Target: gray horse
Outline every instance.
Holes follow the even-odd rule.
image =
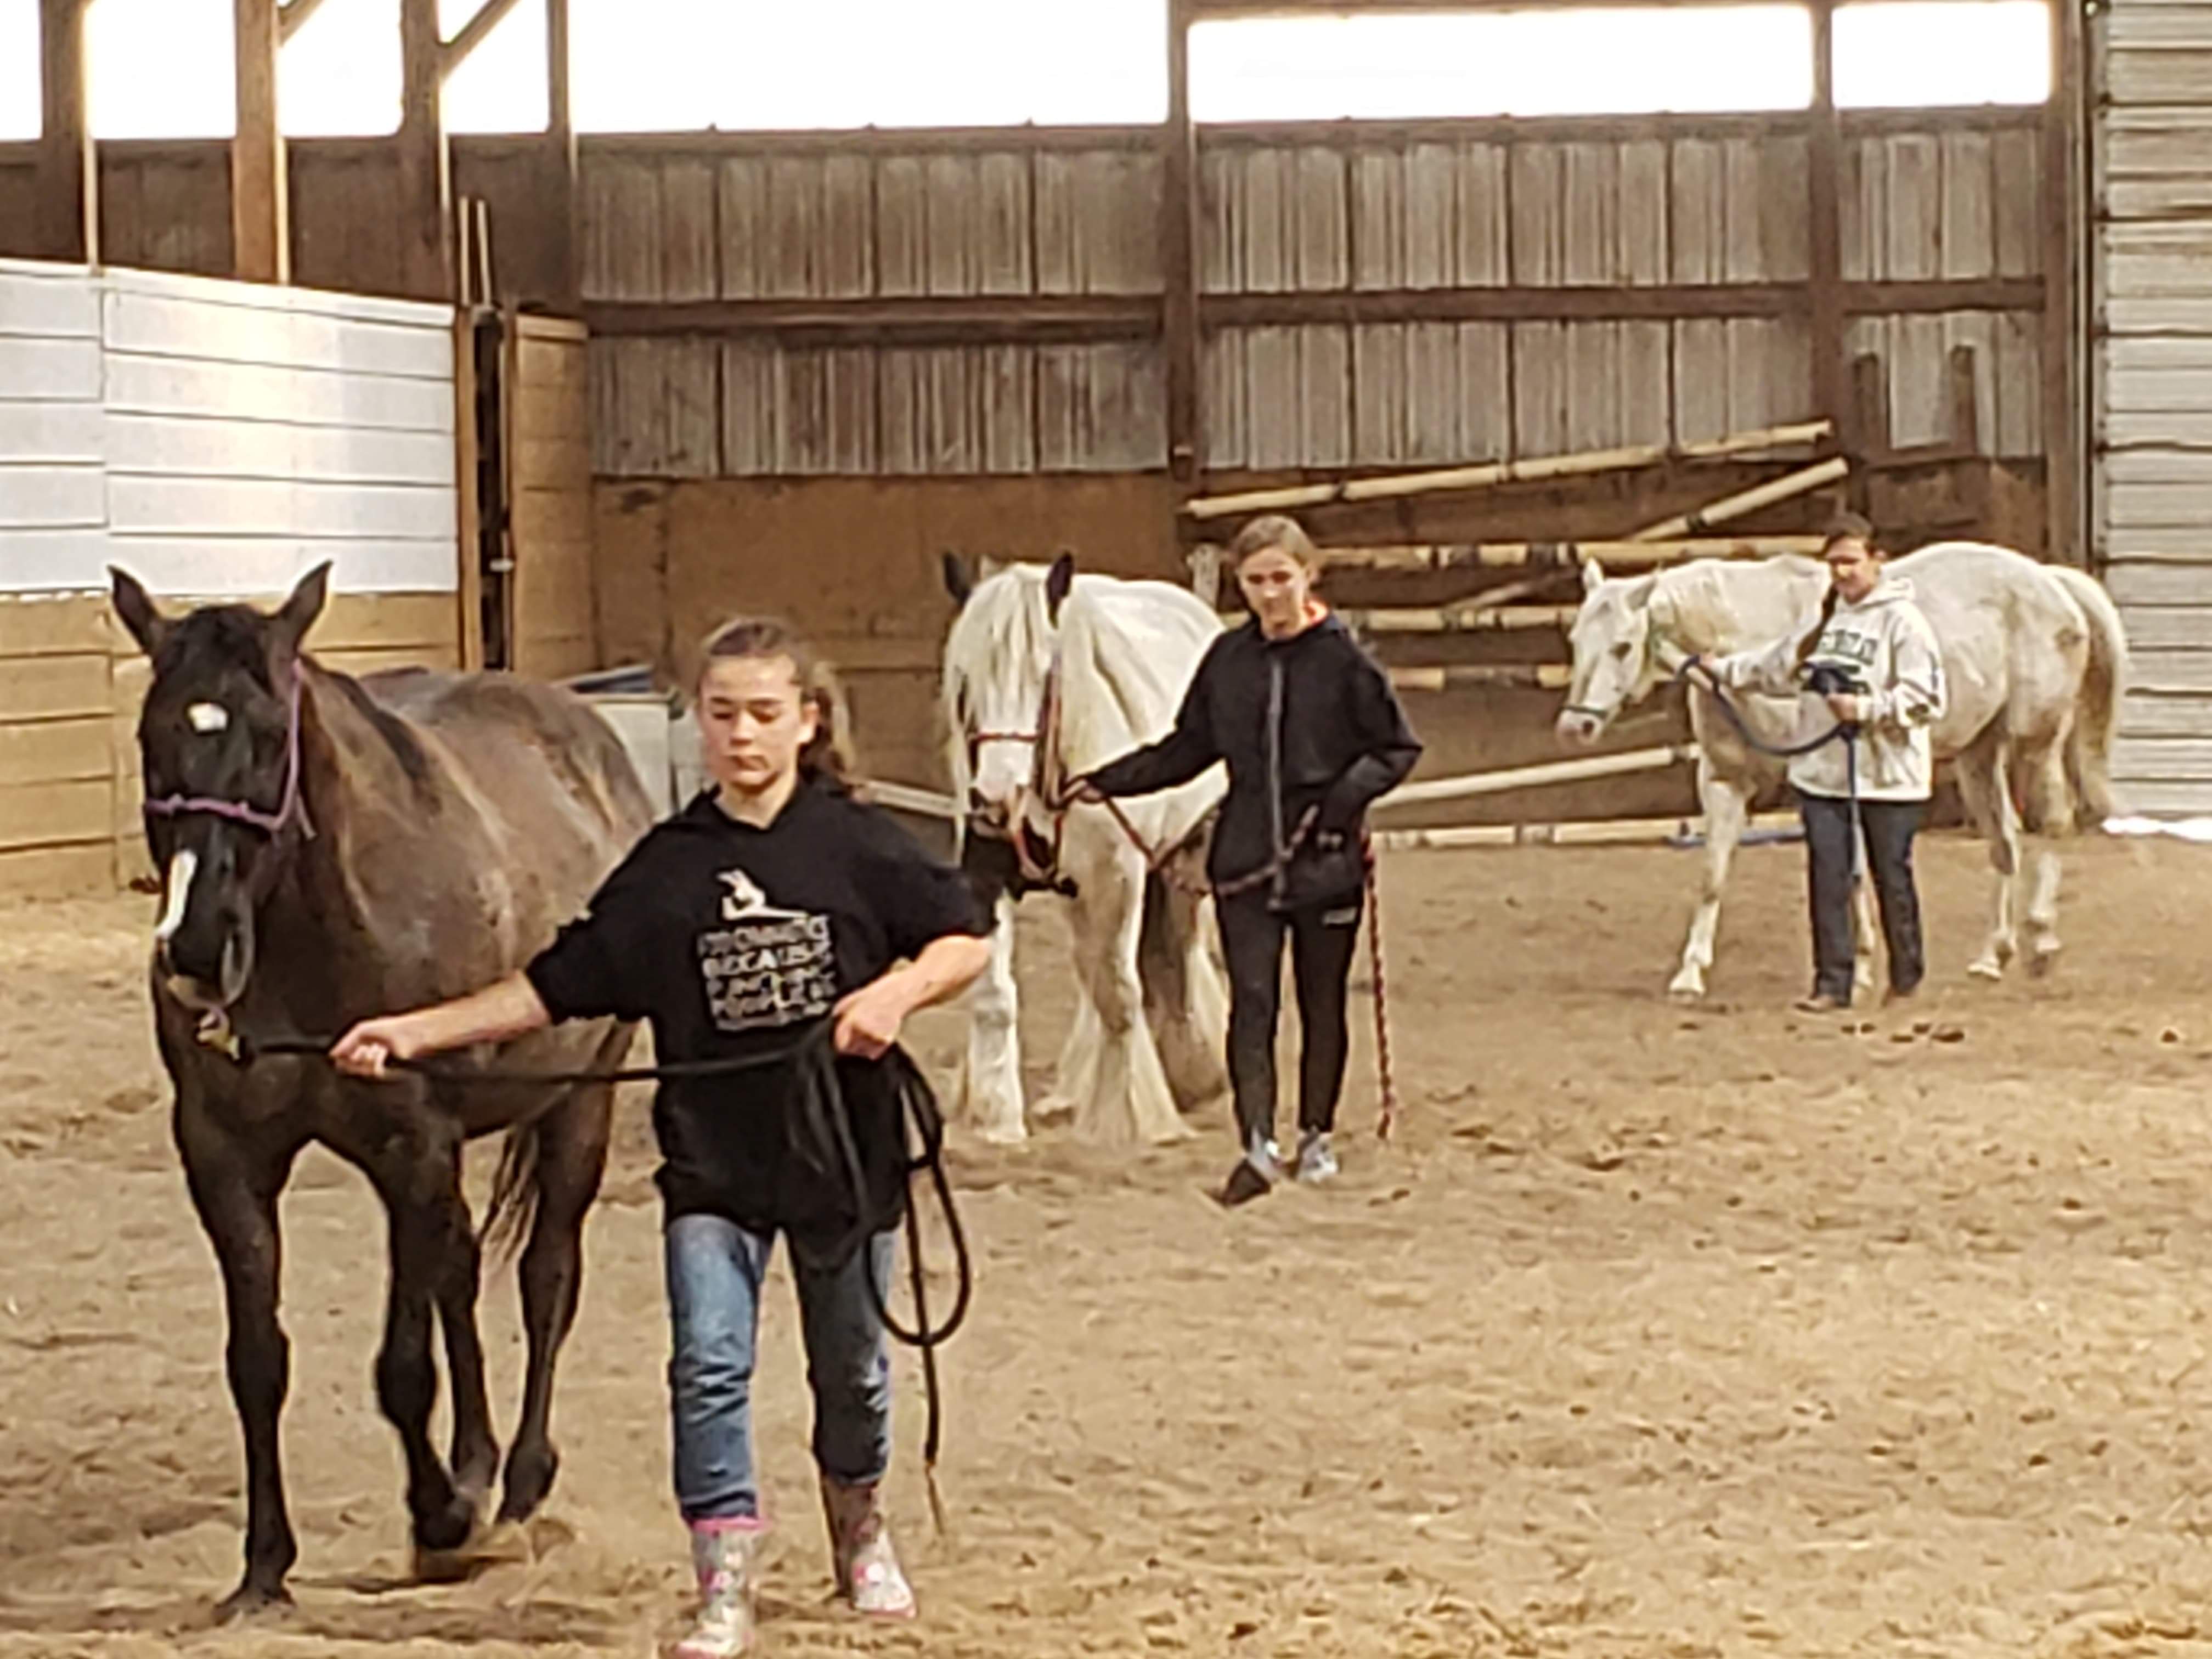
[[[2026,921],[2031,972],[2045,972],[2056,959],[2059,867],[2056,841],[2112,815],[2108,763],[2124,699],[2129,653],[2118,613],[2100,586],[2085,574],[1985,544],[1948,541],[1891,562],[1891,573],[1909,580],[1941,646],[1949,693],[1948,712],[1932,734],[1936,758],[1953,762],[1962,799],[1997,872],[1990,930],[1969,972],[1996,979],[2016,952],[2015,886],[2023,827],[2033,842]],[[1829,578],[1820,561],[1789,557],[1748,563],[1703,559],[1641,579],[1607,579],[1595,562],[1584,568],[1586,594],[1573,627],[1572,684],[1557,728],[1562,742],[1593,744],[1623,707],[1644,698],[1687,654],[1717,656],[1765,644],[1810,626]],[[1780,781],[1784,764],[1746,744],[1701,686],[1689,695],[1707,843],[1705,886],[1670,992],[1680,999],[1703,996],[1712,957],[1723,888],[1754,794]],[[1796,733],[1796,700],[1748,696],[1738,706],[1761,741],[1783,743]],[[1862,883],[1856,980],[1871,984],[1873,928]]]
[[[511,973],[573,915],[652,820],[647,799],[618,740],[584,703],[566,692],[496,676],[403,672],[356,679],[318,667],[300,647],[325,600],[327,565],[308,574],[274,615],[234,605],[163,617],[133,577],[113,572],[113,608],[152,659],[153,677],[139,726],[150,848],[166,882],[151,975],[158,1043],[175,1089],[173,1132],[193,1201],[218,1259],[228,1309],[227,1372],[244,1431],[249,1503],[244,1580],[217,1611],[224,1618],[283,1602],[296,1551],[279,1463],[279,1418],[288,1384],[289,1345],[279,1320],[279,1197],[300,1150],[319,1141],[364,1171],[389,1216],[389,1286],[375,1387],[403,1446],[418,1564],[465,1544],[499,1468],[476,1319],[480,1251],[459,1179],[462,1142],[497,1130],[508,1136],[487,1218],[486,1237],[527,1237],[519,1268],[529,1349],[522,1415],[505,1467],[501,1520],[527,1517],[548,1493],[558,1466],[548,1425],[556,1358],[578,1303],[582,1221],[601,1181],[612,1098],[609,1085],[495,1084],[461,1087],[418,1076],[384,1085],[343,1079],[316,1058],[266,1056],[247,1065],[206,1041],[229,1030],[264,1042],[314,1033],[325,1041],[360,1017],[448,998]],[[632,1031],[603,1022],[540,1033],[496,1054],[499,1066],[549,1072],[602,1068],[619,1062]],[[453,1394],[450,1464],[431,1445],[433,1316],[441,1328]]]

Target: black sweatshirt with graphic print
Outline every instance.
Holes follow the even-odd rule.
[[[1316,831],[1299,849],[1273,896],[1283,908],[1335,902],[1357,890],[1364,877],[1359,836],[1368,805],[1406,778],[1422,751],[1386,675],[1337,617],[1329,614],[1287,640],[1269,640],[1252,620],[1218,637],[1200,664],[1169,735],[1092,773],[1088,781],[1107,796],[1140,796],[1188,782],[1217,761],[1226,763],[1229,782],[1210,854],[1209,871],[1216,884],[1235,882],[1267,867],[1310,809],[1316,811]]]
[[[843,998],[945,935],[987,932],[961,874],[932,859],[889,815],[823,783],[803,781],[773,823],[763,830],[732,819],[710,790],[649,833],[604,884],[588,906],[524,971],[555,1020],[611,1016],[649,1022],[660,1062],[757,1058],[787,1048]],[[763,1234],[786,1229],[801,1243],[839,1238],[854,1224],[849,1177],[816,1169],[793,1136],[801,1092],[799,1067],[783,1065],[660,1084],[653,1117],[664,1162],[656,1176],[669,1218],[704,1211]],[[836,1072],[851,1116],[872,1218],[886,1227],[902,1215],[906,1146],[896,1080],[884,1063],[841,1056]]]

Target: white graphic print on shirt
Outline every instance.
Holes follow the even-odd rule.
[[[759,886],[741,869],[719,872],[724,888],[719,908],[725,927],[697,934],[696,949],[710,1012],[719,1031],[732,1034],[781,1028],[829,1014],[836,1001],[835,960],[830,921],[825,915],[773,908]]]

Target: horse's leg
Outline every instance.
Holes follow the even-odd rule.
[[[2025,915],[2029,973],[2039,978],[2053,968],[2061,948],[2057,921],[2061,867],[2057,842],[2073,831],[2074,811],[2064,763],[2063,738],[2020,750],[2025,825],[2031,842],[2028,866],[2028,898]]]
[[[476,1510],[454,1484],[430,1440],[429,1428],[438,1384],[430,1342],[434,1310],[450,1307],[468,1279],[476,1249],[459,1188],[459,1130],[419,1100],[398,1132],[351,1151],[379,1193],[387,1212],[390,1277],[384,1338],[374,1364],[379,1403],[399,1437],[408,1472],[406,1496],[419,1558],[456,1551],[466,1542],[476,1523]],[[456,1399],[483,1391],[481,1376],[456,1380]],[[463,1352],[475,1348],[472,1335]]]
[[[1186,1138],[1192,1133],[1179,1115],[1145,1015],[1138,961],[1146,871],[1142,857],[1116,839],[1112,847],[1097,851],[1079,872],[1073,915],[1077,965],[1097,1012],[1100,1032],[1095,1085],[1076,1101],[1078,1134],[1084,1139],[1112,1144],[1135,1140],[1159,1144]]]
[[[1978,831],[1988,843],[1994,876],[1990,929],[1982,950],[1967,968],[1971,976],[1992,981],[1999,980],[2014,953],[2014,887],[2020,857],[2018,827],[2007,779],[2002,738],[1992,737],[1981,739],[1958,756],[1954,768],[1963,805]]]
[[[457,1190],[454,1200],[461,1207],[453,1261],[440,1284],[435,1300],[446,1348],[453,1396],[449,1461],[457,1489],[473,1516],[480,1511],[500,1465],[500,1450],[493,1429],[485,1383],[482,1345],[476,1318],[481,1256],[465,1199]]]
[[[277,1202],[300,1144],[295,1141],[275,1147],[251,1146],[210,1121],[187,1087],[180,1086],[173,1127],[194,1206],[217,1257],[224,1288],[228,1325],[225,1369],[243,1431],[246,1466],[248,1513],[243,1578],[216,1611],[222,1621],[290,1601],[284,1580],[298,1553],[289,1516],[281,1465],[280,1419],[289,1383],[289,1341],[278,1316],[282,1244]]]
[[[982,1139],[1000,1144],[1015,1144],[1026,1139],[1023,1084],[1018,1048],[1018,998],[1013,963],[1017,901],[1007,893],[996,899],[988,966],[969,994],[969,1027],[966,1059],[965,1109],[967,1119]]]
[[[558,1353],[573,1324],[579,1297],[582,1266],[581,1236],[586,1214],[599,1189],[608,1144],[613,1097],[611,1085],[592,1085],[579,1087],[536,1126],[535,1214],[519,1269],[528,1348],[523,1405],[506,1467],[501,1522],[519,1522],[536,1512],[558,1474],[559,1456],[550,1436],[550,1416]],[[618,1030],[601,1048],[594,1063],[604,1069],[617,1066],[629,1046],[630,1033]]]
[[[1225,1058],[1226,998],[1204,941],[1202,896],[1158,873],[1149,879],[1139,962],[1147,1015],[1164,1073],[1180,1109],[1186,1114],[1218,1098],[1228,1087]]]
[[[1742,784],[1717,776],[1706,759],[1699,759],[1698,789],[1705,816],[1705,862],[1704,884],[1678,970],[1668,988],[1670,997],[1684,1000],[1701,998],[1707,989],[1706,974],[1712,962],[1723,893],[1748,813],[1748,791]]]

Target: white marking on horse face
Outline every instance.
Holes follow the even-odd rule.
[[[205,734],[220,732],[227,729],[229,723],[229,712],[221,704],[205,702],[191,704],[186,710],[188,721],[196,732]]]
[[[167,873],[164,908],[154,934],[157,942],[167,943],[181,926],[188,903],[191,884],[196,872],[198,855],[190,849],[180,849],[173,856]]]

